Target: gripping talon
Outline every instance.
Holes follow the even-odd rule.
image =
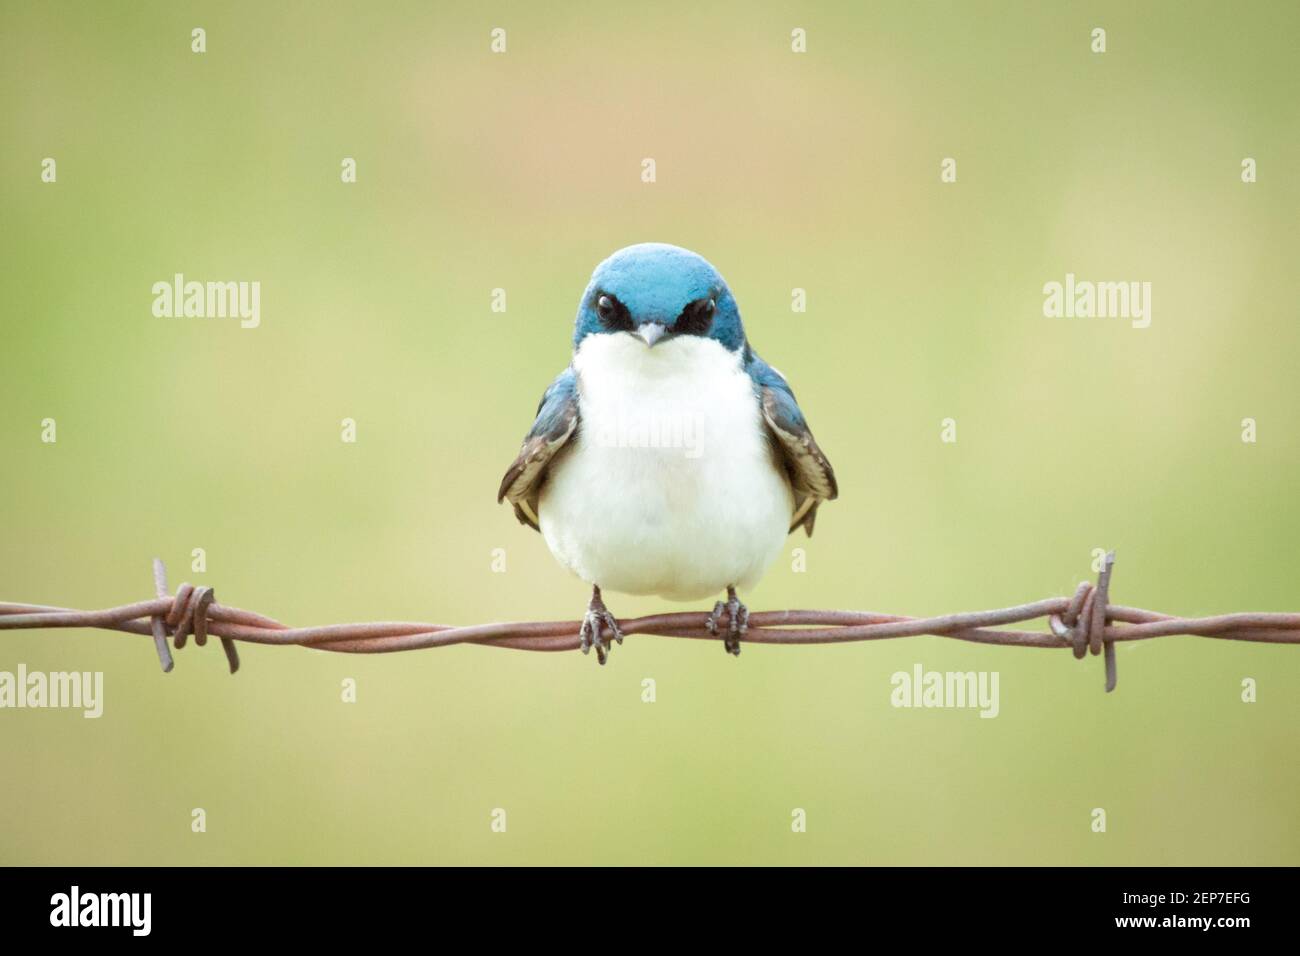
[[[711,636],[715,637],[719,637],[719,623],[722,613],[726,606],[724,601],[717,601],[712,612],[708,617],[706,621],[706,627]]]
[[[727,601],[717,601],[713,610],[706,620],[706,628],[713,637],[720,637],[720,625],[724,609],[727,617],[727,629],[723,638],[725,651],[737,657],[740,653],[740,640],[747,631],[749,615],[749,609],[739,600],[734,585],[727,588]]]
[[[584,654],[590,653],[591,647],[595,647],[599,664],[605,665],[612,644],[605,638],[606,631],[620,645],[623,641],[623,635],[616,620],[605,605],[601,596],[600,590],[597,585],[593,590],[593,595],[585,613],[579,630],[580,647]]]

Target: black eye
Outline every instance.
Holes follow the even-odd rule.
[[[608,294],[601,294],[597,300],[595,306],[598,317],[604,326],[612,331],[631,330],[632,323],[625,307],[616,297]]]
[[[674,323],[672,330],[678,334],[691,335],[703,335],[707,333],[711,325],[716,306],[714,298],[709,298],[697,300],[688,305]]]

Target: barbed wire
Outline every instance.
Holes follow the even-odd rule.
[[[1178,617],[1109,603],[1110,582],[1115,556],[1113,551],[1104,556],[1096,584],[1082,581],[1072,597],[1054,597],[1006,608],[921,618],[861,611],[797,610],[752,612],[740,640],[755,644],[827,644],[928,635],[1003,646],[1070,649],[1078,660],[1089,654],[1104,656],[1107,692],[1116,688],[1115,643],[1179,635],[1268,643],[1300,644],[1300,613],[1246,612],[1199,618]],[[96,628],[151,636],[164,673],[174,669],[172,650],[183,648],[190,634],[201,647],[210,635],[220,639],[232,674],[240,668],[236,642],[270,645],[295,645],[342,653],[388,653],[469,643],[531,651],[566,651],[580,648],[579,621],[516,622],[458,626],[413,622],[371,622],[295,628],[257,613],[215,602],[213,588],[183,584],[170,595],[162,560],[153,559],[155,599],[102,610],[88,611],[32,604],[0,603],[0,630],[55,628]],[[617,621],[622,633],[714,640],[705,612],[676,612]],[[1046,618],[1048,631],[1006,630],[1003,626]]]

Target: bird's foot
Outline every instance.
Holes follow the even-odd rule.
[[[579,634],[581,651],[586,654],[595,646],[599,664],[605,665],[611,646],[605,635],[606,629],[618,644],[623,643],[623,635],[615,619],[604,603],[598,586],[596,586],[582,621]]]
[[[747,631],[749,614],[748,608],[739,600],[734,586],[729,586],[727,590],[728,597],[726,601],[718,601],[705,623],[709,633],[715,637],[720,636],[720,627],[724,610],[726,611],[727,625],[724,637],[724,649],[737,657],[740,653],[740,640]]]

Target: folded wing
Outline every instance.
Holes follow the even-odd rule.
[[[764,420],[774,441],[774,446],[790,480],[795,497],[795,509],[788,529],[792,532],[801,525],[810,537],[813,531],[817,509],[823,501],[835,499],[839,494],[832,466],[816,442],[788,384],[782,375],[754,355],[750,364],[750,373],[756,384]]]
[[[525,438],[518,456],[505,473],[499,489],[498,501],[509,500],[519,521],[539,530],[538,517],[538,498],[549,464],[578,428],[577,376],[571,367],[560,374],[544,393],[532,427]]]

